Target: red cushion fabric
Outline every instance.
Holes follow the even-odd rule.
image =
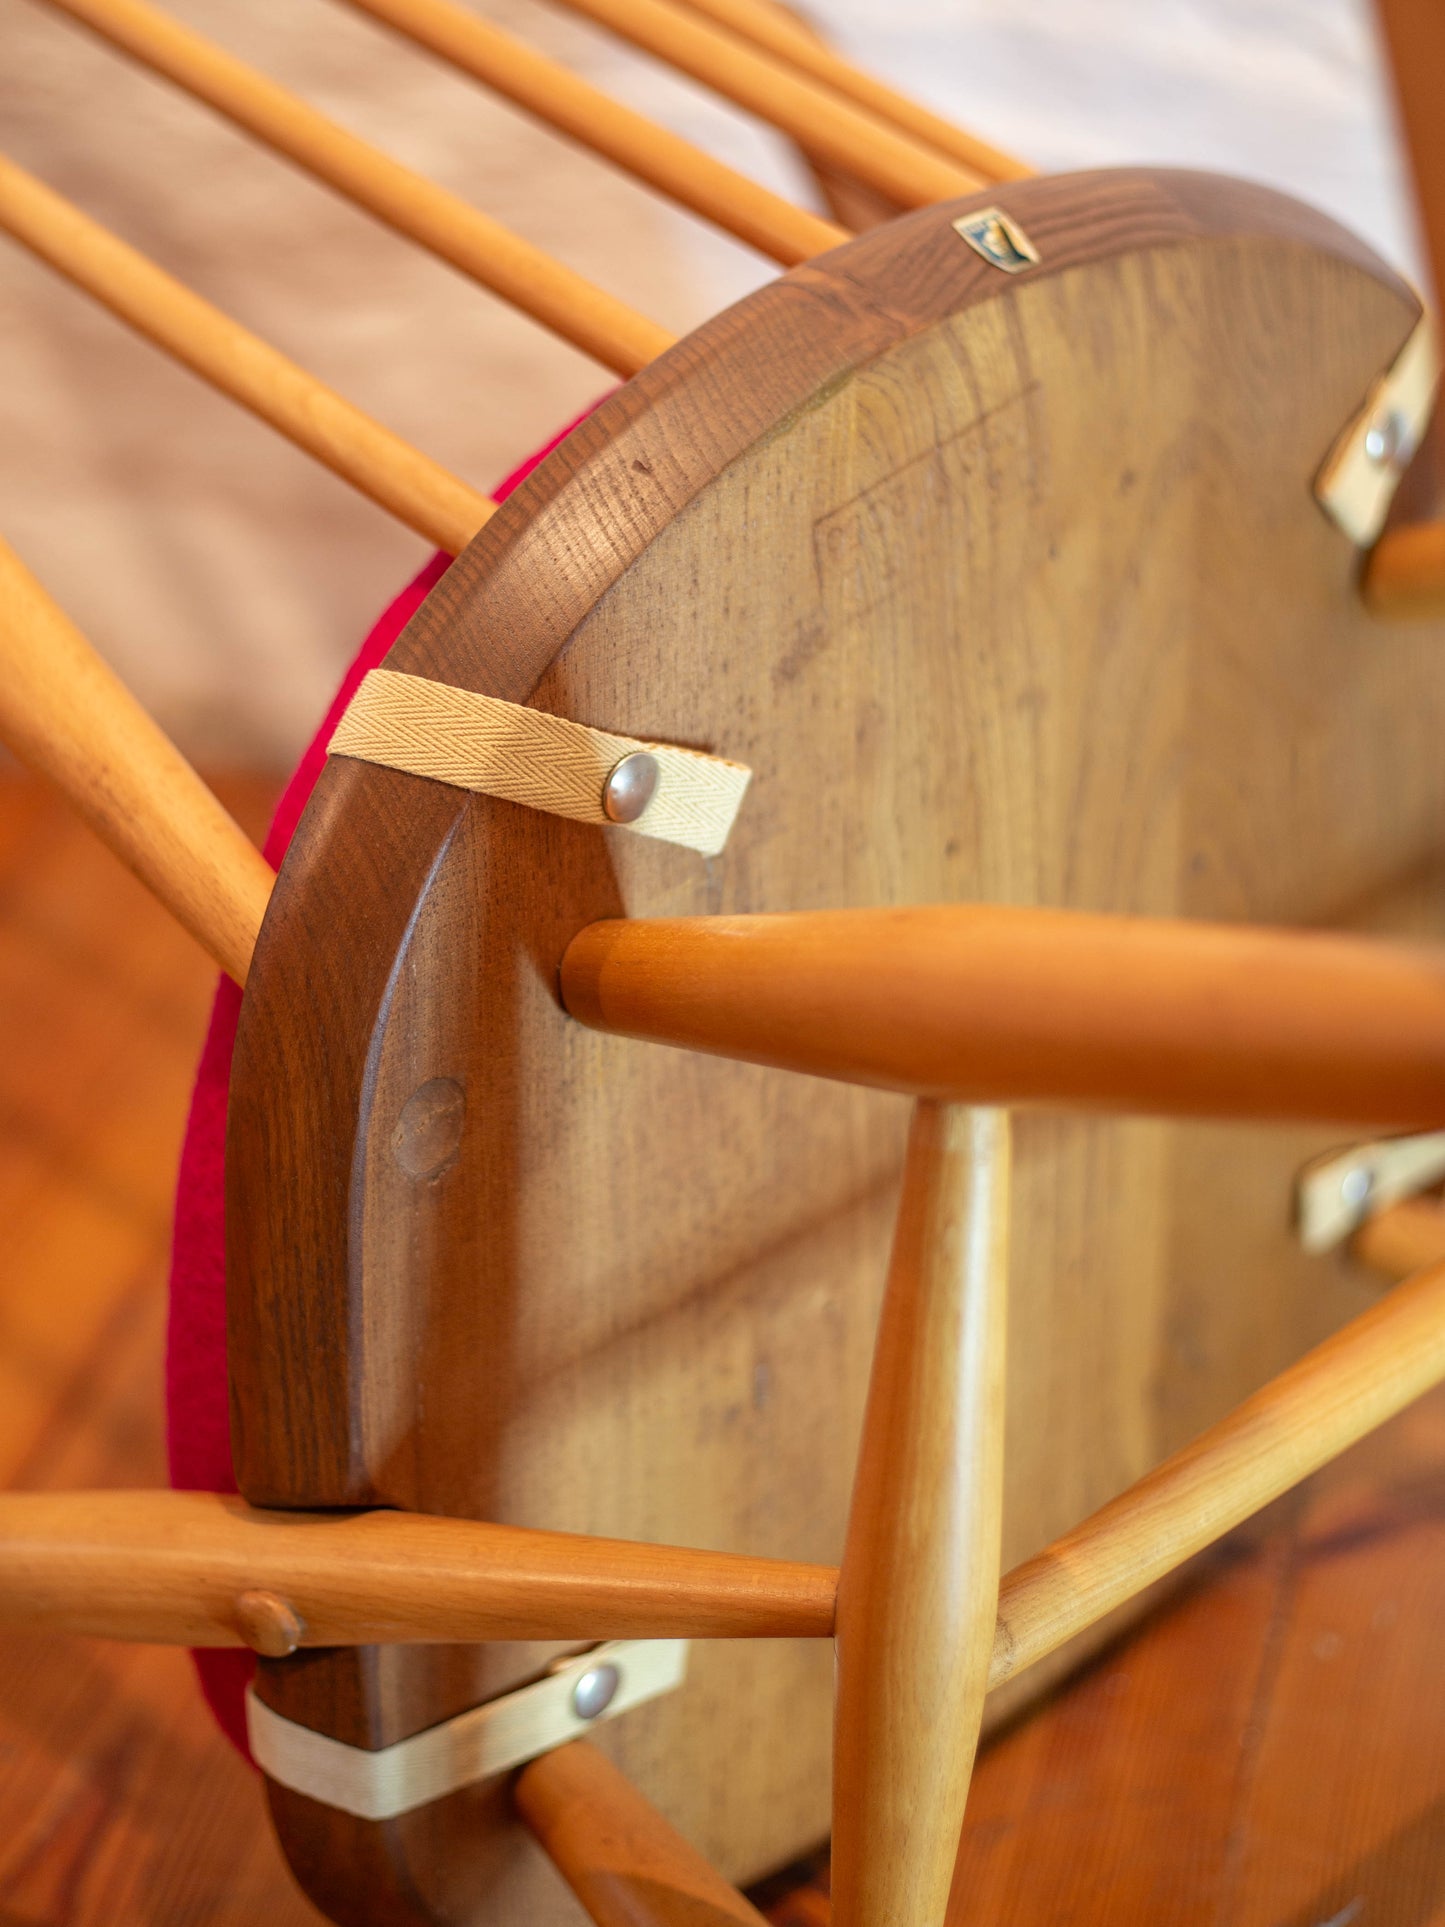
[[[173,1233],[166,1370],[167,1433],[170,1480],[178,1490],[236,1491],[230,1445],[226,1353],[224,1204],[224,1141],[230,1067],[241,1001],[239,987],[224,977],[219,985],[199,1066],[180,1161]],[[321,725],[282,795],[264,846],[268,861],[278,867],[324,763],[331,735],[362,676],[380,662],[453,559],[438,552],[385,611],[364,641]],[[245,1650],[215,1649],[195,1654],[202,1690],[222,1729],[243,1753],[247,1751],[243,1695],[254,1670],[254,1657]],[[573,423],[502,482],[495,499],[504,499],[577,424]]]

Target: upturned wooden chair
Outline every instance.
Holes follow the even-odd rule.
[[[111,1637],[256,1651],[250,1740],[297,1877],[337,1922],[563,1921],[581,1905],[599,1923],[757,1921],[738,1888],[831,1833],[839,1927],[941,1921],[982,1724],[1074,1663],[1194,1553],[1445,1377],[1445,1230],[1425,1191],[1445,1171],[1445,965],[1436,875],[1445,807],[1445,525],[1431,516],[1427,425],[1437,366],[1419,301],[1361,240],[1280,195],[1214,176],[1131,170],[1042,179],[856,70],[766,0],[567,0],[787,132],[815,162],[852,236],[645,123],[448,0],[351,1],[781,263],[783,276],[680,342],[140,0],[49,1],[625,377],[498,510],[11,165],[0,163],[0,225],[131,323],[456,558],[349,709],[277,876],[14,556],[0,550],[0,725],[245,990],[231,1077],[226,1186],[232,1432],[240,1494],[106,1493],[0,1498],[0,1616]],[[1441,24],[1422,0],[1386,7],[1436,261],[1445,260]],[[1359,1264],[1404,1281],[1339,1330],[1341,1277]]]

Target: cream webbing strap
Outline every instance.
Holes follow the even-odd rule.
[[[332,737],[328,750],[587,823],[616,825],[711,856],[723,850],[751,776],[748,767],[690,749],[632,739],[527,707],[409,674],[379,668],[367,674]],[[637,819],[620,825],[603,807],[607,779],[627,757],[646,753],[657,765],[656,789]]]
[[[444,1797],[458,1789],[506,1771],[589,1731],[592,1727],[679,1688],[686,1676],[689,1641],[655,1639],[608,1642],[560,1661],[548,1676],[383,1748],[366,1751],[292,1721],[266,1705],[251,1687],[245,1705],[252,1758],[269,1778],[312,1799],[369,1821],[384,1821]]]
[[[1430,314],[1425,311],[1395,360],[1373,384],[1361,408],[1338,437],[1315,480],[1315,493],[1322,506],[1358,547],[1370,547],[1380,535],[1397,488],[1427,429],[1440,379],[1440,346]]]

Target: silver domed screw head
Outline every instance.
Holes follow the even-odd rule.
[[[1374,1188],[1374,1176],[1366,1166],[1355,1166],[1345,1172],[1340,1180],[1339,1191],[1342,1202],[1353,1211],[1361,1211],[1368,1202]]]
[[[616,1695],[621,1682],[621,1674],[616,1666],[607,1661],[589,1668],[579,1677],[573,1690],[571,1702],[574,1713],[582,1720],[594,1720],[604,1711]]]
[[[1384,467],[1398,463],[1405,447],[1406,435],[1405,423],[1397,412],[1391,411],[1370,424],[1364,438],[1364,451],[1369,460],[1377,466]]]
[[[637,751],[621,759],[610,772],[603,788],[602,807],[609,820],[619,824],[633,824],[643,815],[655,794],[661,771],[656,758],[646,751]]]

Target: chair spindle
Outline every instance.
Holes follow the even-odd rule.
[[[988,182],[1030,177],[1034,170],[846,60],[786,8],[769,0],[681,0],[681,4],[791,65],[905,133],[930,146]]]
[[[989,1678],[990,1688],[1012,1678],[1151,1585],[1445,1380],[1445,1263],[1412,1276],[1107,1505],[1006,1576],[1000,1588],[999,1621]]]
[[[378,423],[8,160],[0,158],[0,227],[142,334],[450,555],[458,554],[495,509],[492,502]]]
[[[997,1615],[1002,1504],[1009,1149],[1007,1112],[922,1102],[915,1108],[888,1281],[880,1320],[838,1593],[832,1868],[833,1916],[838,1927],[938,1927],[944,1918],[984,1701]]]
[[[1445,1120],[1445,951],[1392,945],[1344,935],[1010,907],[949,905],[727,917],[607,920],[582,929],[563,956],[560,981],[565,1008],[592,1028],[801,1072],[937,1098],[980,1103],[1048,1103],[1188,1116],[1350,1121],[1433,1127]]]
[[[229,1609],[238,1587],[294,1594],[304,1620],[303,1645],[530,1637],[825,1637],[834,1632],[839,1572],[834,1568],[563,1535],[393,1512],[304,1516],[253,1511],[232,1494],[109,1493],[9,1494],[0,1503],[0,1621],[34,1621],[101,1636],[193,1644],[242,1643]],[[1444,1261],[1414,1275],[1133,1486],[1002,1579],[988,1677],[990,1689],[1004,1684],[1151,1585],[1445,1380],[1445,1266]]]
[[[846,241],[847,230],[795,205],[724,164],[690,142],[621,104],[572,73],[452,0],[349,0],[349,4],[462,70],[543,121],[783,265],[795,265]]]
[[[788,64],[666,0],[563,0],[563,4],[685,73],[784,132],[806,152],[853,175],[907,208],[973,193],[981,184],[981,176],[877,118]]]
[[[446,190],[420,176],[345,129],[251,67],[141,0],[46,0],[48,4],[96,32],[121,51],[204,102],[389,225],[626,378],[673,345],[672,334]]]
[[[542,1756],[522,1769],[513,1788],[516,1809],[597,1927],[764,1927],[763,1916],[698,1853],[594,1745],[578,1739]]]
[[[1437,1198],[1405,1198],[1366,1220],[1349,1242],[1349,1253],[1356,1262],[1392,1280],[1402,1280],[1431,1265],[1445,1263],[1445,1209]]]
[[[267,862],[194,771],[9,547],[0,541],[0,738],[25,762],[56,784],[104,841],[232,977],[244,983],[274,879]]]

